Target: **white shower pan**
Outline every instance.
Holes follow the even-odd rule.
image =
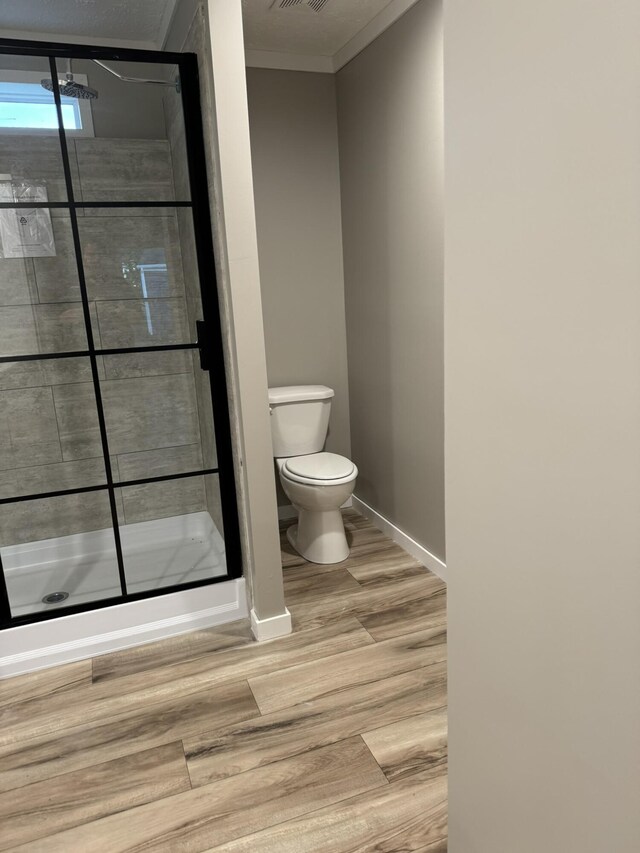
[[[2,561],[13,616],[21,616],[118,596],[121,592],[112,529],[104,529],[1,548]],[[224,541],[208,512],[193,513],[121,526],[120,531],[128,592],[135,593],[156,590],[226,574]],[[43,598],[57,592],[68,593],[68,597],[59,603],[45,604]]]

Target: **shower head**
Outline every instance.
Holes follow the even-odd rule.
[[[72,73],[67,73],[65,79],[58,79],[58,85],[61,96],[78,99],[94,99],[98,98],[98,91],[90,87],[75,81]],[[52,78],[46,78],[41,80],[42,87],[49,91],[54,91],[54,86]]]
[[[59,78],[58,85],[61,96],[78,99],[92,100],[98,98],[98,91],[88,86],[75,81],[71,69],[71,60],[69,60],[69,69],[65,79]],[[128,83],[147,84],[174,87],[179,94],[181,90],[179,76],[172,80],[153,79],[124,76],[98,59],[90,60],[121,81]],[[41,86],[52,93],[54,89],[53,79],[49,78],[41,79]]]

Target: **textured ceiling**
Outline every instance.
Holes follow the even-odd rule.
[[[305,2],[279,9],[279,0],[242,0],[246,49],[326,56],[332,56],[389,4],[392,0],[328,0],[319,14]]]
[[[20,31],[56,35],[83,36],[89,39],[115,39],[128,41],[161,43],[176,0],[18,0],[14,2],[3,0],[0,4],[0,35],[3,30]]]

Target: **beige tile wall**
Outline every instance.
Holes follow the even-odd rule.
[[[79,227],[95,345],[105,348],[177,343],[194,340],[199,292],[192,235],[186,218],[180,227],[175,210],[168,208],[81,209]],[[60,359],[0,364],[0,496],[5,497],[105,483],[106,478],[89,360]],[[104,356],[98,363],[114,477],[125,480],[176,473],[215,463],[210,402],[205,399],[191,353],[185,352]],[[63,210],[53,212],[56,257],[0,260],[0,347],[3,356],[84,349],[87,345],[69,215]],[[80,200],[174,200],[174,174],[185,176],[182,162],[174,170],[169,142],[162,140],[84,139],[71,142],[69,149],[75,194]],[[107,527],[110,523],[107,495],[98,493],[3,506],[0,512],[0,542],[2,546]],[[130,488],[117,497],[121,522],[128,523],[206,509],[204,477]],[[66,201],[57,138],[14,137],[0,141],[0,173],[46,181],[50,200]],[[167,263],[167,273],[146,272],[146,296],[144,300],[138,264]],[[218,493],[209,497],[219,519]]]

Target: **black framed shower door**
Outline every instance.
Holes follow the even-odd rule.
[[[0,629],[220,582],[242,574],[228,397],[220,319],[196,55],[0,39],[0,65],[52,80],[50,101],[44,104],[58,127],[0,134],[0,236],[4,238],[0,280],[0,317],[4,313],[0,346],[0,395],[5,394],[8,430],[0,461]],[[8,577],[37,585],[32,552],[24,559],[20,547],[55,541],[63,569],[70,577],[77,562],[80,587],[91,571],[67,543],[73,535],[87,542],[97,529],[109,553],[94,553],[94,563],[111,578],[65,603],[19,609]],[[198,537],[188,525],[195,512],[211,518],[223,558],[214,571],[203,557],[200,573],[190,574],[189,555],[183,567],[174,540],[161,545],[165,528],[183,525],[191,548]],[[73,105],[61,90],[69,64],[78,77],[78,67],[99,94],[92,107],[95,136],[74,125]],[[178,569],[166,577],[132,582],[134,562],[144,559],[144,523]],[[36,234],[35,245],[15,251],[10,239],[22,222]],[[123,76],[162,78],[168,85],[122,82],[93,61],[104,62]],[[19,571],[7,570],[7,560],[15,560]],[[145,127],[147,112],[154,128]]]

